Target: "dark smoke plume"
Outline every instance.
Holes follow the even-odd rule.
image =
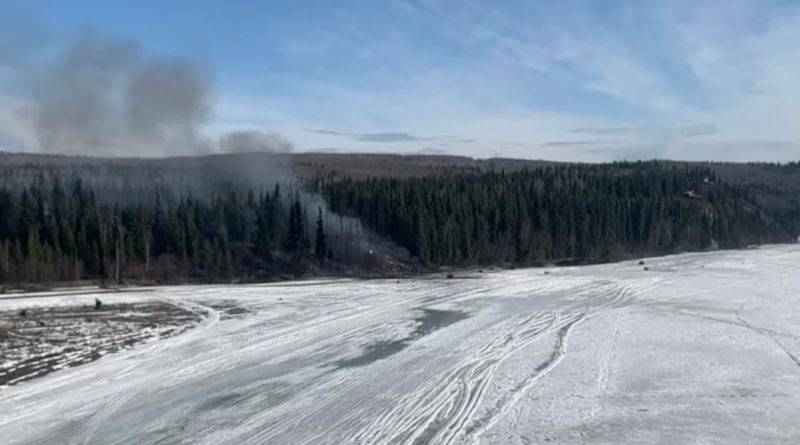
[[[44,25],[30,18],[14,21],[0,17],[0,88],[5,81],[15,92],[15,102],[0,108],[0,148],[35,149],[48,153],[106,156],[157,157],[181,155],[205,155],[215,153],[258,153],[286,154],[292,151],[293,145],[280,134],[252,130],[234,131],[215,139],[205,136],[202,129],[212,116],[212,75],[210,67],[189,58],[149,54],[134,40],[117,38],[97,29],[87,29],[59,39]]]
[[[207,143],[197,130],[210,117],[210,75],[192,60],[176,57],[147,56],[136,42],[113,38],[97,31],[83,31],[72,40],[64,53],[57,58],[53,65],[37,70],[31,80],[36,135],[42,151],[75,154],[112,155],[160,155],[198,153]]]

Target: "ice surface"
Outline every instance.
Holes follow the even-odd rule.
[[[199,326],[180,335],[148,343],[0,390],[0,441],[12,444],[45,443],[136,444],[174,443],[241,444],[440,443],[800,443],[800,286],[800,246],[777,246],[753,250],[681,255],[647,260],[648,272],[634,262],[586,267],[518,270],[483,274],[480,279],[432,279],[365,281],[338,280],[246,286],[169,287],[119,296],[127,302],[162,300],[205,315]],[[50,297],[58,306],[84,303],[91,295]],[[35,302],[17,299],[0,302],[0,309],[24,307]]]

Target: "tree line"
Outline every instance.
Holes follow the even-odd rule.
[[[170,186],[169,178],[156,182],[116,184],[112,195],[99,180],[76,179],[61,182],[57,171],[40,173],[36,178],[0,183],[0,283],[30,283],[93,280],[121,281],[125,280],[227,282],[238,280],[266,280],[312,273],[340,273],[386,259],[427,267],[479,265],[534,265],[554,263],[581,263],[712,248],[737,248],[755,244],[793,241],[800,226],[799,205],[765,207],[752,193],[760,189],[722,181],[708,166],[642,162],[593,165],[553,165],[511,172],[497,171],[452,172],[433,176],[398,178],[385,177],[359,178],[345,176],[310,178],[302,191],[278,184],[264,190],[221,182],[204,184],[202,193]],[[375,242],[376,236],[391,242]]]
[[[736,248],[754,244],[792,241],[796,235],[786,229],[797,222],[777,220],[760,208],[744,188],[721,182],[708,167],[667,165],[657,162],[639,162],[596,165],[560,165],[520,171],[444,175],[403,179],[382,177],[365,179],[341,178],[335,180],[315,179],[310,186],[325,197],[332,210],[357,216],[371,229],[392,239],[424,263],[434,265],[511,264],[531,265],[555,262],[582,262],[605,261],[628,257],[714,248]]]
[[[190,195],[166,199],[155,193],[154,198],[122,203],[99,202],[95,190],[79,180],[63,186],[57,178],[45,178],[25,187],[0,189],[0,282],[13,283],[57,282],[90,279],[119,281],[124,279],[227,281],[243,277],[251,279],[268,279],[280,274],[302,274],[310,267],[319,267],[334,256],[326,240],[323,209],[319,207],[316,227],[309,227],[308,215],[299,195],[282,194],[279,185],[269,191],[239,193],[231,191],[208,198],[195,198]]]

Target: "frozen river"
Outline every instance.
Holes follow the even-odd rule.
[[[249,444],[490,443],[495,444],[564,443],[800,443],[800,245],[737,251],[682,255],[646,260],[649,272],[635,262],[594,266],[477,273],[462,278],[365,281],[313,281],[247,286],[168,287],[104,297],[130,303],[165,302],[203,316],[196,327],[178,335],[143,343],[92,362],[0,389],[0,442],[8,444]],[[91,303],[93,295],[0,300],[0,308]]]

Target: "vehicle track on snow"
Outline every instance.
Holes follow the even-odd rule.
[[[778,337],[781,336],[785,336],[796,340],[799,338],[791,334],[771,330],[754,324],[745,319],[742,313],[744,307],[752,300],[752,296],[751,299],[744,302],[739,308],[736,313],[737,320],[741,323],[742,326],[764,335],[768,337],[786,354],[789,359],[793,361],[796,366],[800,368],[800,358],[789,349]]]
[[[550,372],[560,363],[567,351],[568,338],[574,327],[586,319],[586,312],[571,319],[558,330],[553,350],[548,358],[534,369],[534,372],[521,382],[516,385],[509,391],[484,415],[467,426],[464,432],[471,441],[475,441],[509,411],[532,386],[541,378]]]
[[[180,360],[170,357],[150,357],[171,347],[183,344],[196,338],[204,331],[217,324],[220,318],[218,312],[207,306],[185,300],[161,298],[161,301],[194,312],[203,316],[203,320],[197,326],[182,334],[169,339],[154,342],[149,345],[132,350],[130,355],[119,355],[104,357],[108,360],[130,360],[134,357],[148,357],[148,361],[151,365],[168,367],[173,365]],[[141,361],[124,369],[116,378],[120,379],[125,378],[126,382],[122,390],[112,395],[107,403],[101,405],[69,440],[70,445],[86,444],[90,443],[102,425],[130,400],[143,390],[142,386],[127,378],[129,373],[139,370],[141,375],[145,375]]]
[[[442,289],[428,290],[427,295],[415,300],[418,304],[401,299],[387,301],[367,309],[360,307],[353,307],[336,311],[320,319],[312,319],[296,327],[278,331],[266,336],[248,337],[252,346],[238,349],[237,353],[254,348],[272,348],[290,343],[293,339],[302,340],[293,346],[292,354],[306,354],[310,351],[319,349],[324,350],[330,345],[340,345],[345,339],[362,337],[364,333],[372,330],[375,323],[383,317],[396,313],[397,308],[407,306],[411,310],[417,311],[448,304],[460,300],[476,298],[490,290],[488,287],[466,292],[445,293]],[[260,428],[251,435],[245,433],[247,440],[259,443],[279,440],[281,431],[295,428],[307,421],[311,422],[318,413],[313,410],[300,415],[273,421],[269,430]],[[304,390],[329,386],[333,391],[326,392],[324,398],[319,401],[320,405],[344,395],[356,386],[363,386],[359,379],[336,380],[335,385],[326,380],[315,382]],[[362,324],[325,337],[322,342],[304,335],[321,329],[329,325],[335,326],[343,322],[353,322],[358,320],[369,320],[368,324]],[[345,414],[337,424],[339,428],[346,424],[356,424],[360,419],[357,410]],[[296,443],[318,443],[326,437],[325,431],[318,434],[310,434],[307,439]],[[254,425],[258,422],[258,417],[251,419]],[[270,416],[264,413],[265,418]]]
[[[373,424],[353,437],[355,443],[452,443],[468,431],[472,433],[483,430],[482,424],[491,425],[498,416],[502,417],[521,395],[558,364],[566,349],[566,341],[570,331],[581,321],[591,315],[627,305],[633,299],[633,290],[628,286],[622,286],[610,281],[586,283],[574,290],[580,301],[570,303],[557,310],[535,313],[524,318],[514,317],[506,322],[507,328],[496,334],[492,340],[477,350],[475,354],[434,383],[398,401],[394,407],[381,415]],[[498,367],[514,354],[553,333],[556,337],[551,355],[535,368],[535,372],[516,385],[486,414],[478,421],[472,420]]]
[[[432,439],[443,431],[458,430],[459,420],[466,418],[472,413],[495,368],[503,358],[515,352],[519,346],[514,344],[517,334],[524,326],[530,342],[554,327],[558,317],[556,313],[535,313],[524,319],[513,322],[489,343],[480,349],[476,355],[447,373],[432,385],[403,398],[390,410],[377,419],[373,424],[355,437],[356,442],[363,443],[391,442],[414,443]]]

